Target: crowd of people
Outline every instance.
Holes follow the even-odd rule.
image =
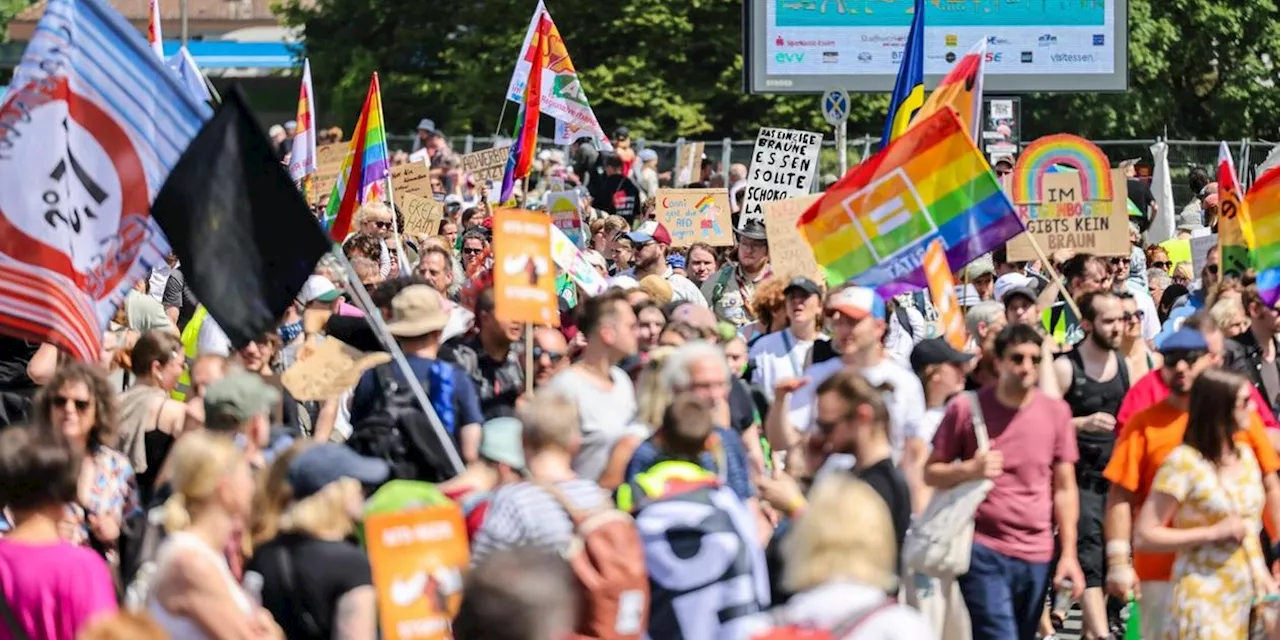
[[[436,236],[412,237],[394,205],[367,203],[342,249],[352,268],[323,259],[275,330],[247,344],[233,346],[188,286],[176,257],[136,285],[110,325],[99,362],[73,361],[50,345],[0,338],[0,497],[6,524],[0,544],[1,638],[377,638],[379,604],[360,530],[374,496],[392,480],[421,482],[456,506],[466,525],[471,561],[451,623],[453,638],[468,639],[667,638],[1026,639],[1055,637],[1073,600],[1080,604],[1086,638],[1121,638],[1126,604],[1140,598],[1143,638],[1252,638],[1274,627],[1273,539],[1280,525],[1277,311],[1262,302],[1250,274],[1220,273],[1216,249],[1196,274],[1158,245],[1143,247],[1143,221],[1134,220],[1130,256],[1052,255],[1051,264],[1014,262],[1001,249],[965,267],[957,278],[968,340],[962,347],[941,336],[926,292],[884,299],[873,289],[773,269],[766,225],[750,220],[736,229],[733,247],[678,246],[653,216],[652,193],[672,179],[620,132],[612,154],[576,144],[568,166],[544,154],[536,183],[561,177],[583,188],[584,257],[610,285],[591,297],[564,280],[558,328],[526,326],[499,318],[488,268],[493,264],[492,211],[482,184],[472,193],[435,123],[424,119],[411,161],[430,164],[446,214]],[[966,570],[944,575],[918,567],[911,540],[932,506],[975,482],[987,490],[972,516]],[[367,352],[384,351],[381,324],[405,361],[366,369],[355,384],[322,400],[298,401],[283,376],[331,339]],[[1208,182],[1179,218],[1185,232],[1215,222]],[[704,162],[702,179],[739,199],[746,170],[730,167],[731,182],[712,183],[715,165]],[[411,371],[431,410],[404,389]],[[455,449],[465,468],[449,465],[446,449]]]

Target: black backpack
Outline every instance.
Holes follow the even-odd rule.
[[[442,443],[437,438],[430,422],[408,385],[398,382],[393,374],[392,362],[373,369],[381,393],[373,410],[358,423],[353,425],[352,434],[345,443],[358,454],[383,460],[392,468],[391,478],[439,483],[451,478],[454,473]],[[422,385],[426,392],[429,384],[424,381]]]

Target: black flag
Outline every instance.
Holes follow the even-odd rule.
[[[273,150],[270,141],[246,104],[239,86],[233,88],[212,118],[195,137],[170,174],[153,204],[152,214],[168,238],[189,286],[235,347],[239,348],[272,330],[331,244]]]

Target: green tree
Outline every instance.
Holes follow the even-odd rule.
[[[7,42],[7,24],[24,9],[32,3],[28,0],[0,0],[0,24],[6,27],[4,31],[0,32],[0,42]]]

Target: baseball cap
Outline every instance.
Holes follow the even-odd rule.
[[[464,200],[460,195],[456,194],[447,194],[444,199],[444,203],[446,206],[451,205],[458,205],[460,206],[464,204]]]
[[[1208,351],[1208,345],[1202,333],[1192,328],[1181,328],[1170,335],[1160,344],[1159,351],[1162,354],[1185,351]]]
[[[1013,155],[1005,153],[1000,154],[994,154],[991,158],[991,166],[993,167],[1002,162],[1006,163],[1012,168],[1015,164],[1015,160]]]
[[[296,501],[316,494],[330,484],[344,478],[352,478],[369,487],[379,486],[390,477],[390,468],[384,460],[360,455],[347,446],[333,443],[322,443],[301,450],[289,463],[286,474],[286,479],[292,490],[292,499]]]
[[[387,328],[393,337],[410,338],[422,336],[442,330],[448,321],[449,314],[445,311],[440,294],[427,285],[412,285],[404,289],[393,298],[391,304],[391,317]]]
[[[887,316],[885,303],[882,297],[873,289],[863,287],[853,286],[837,291],[828,297],[825,306],[827,312],[839,312],[856,319],[860,319],[870,316],[883,320]]]
[[[820,286],[811,279],[804,277],[796,277],[791,279],[784,289],[784,295],[788,294],[794,289],[799,289],[811,295],[821,295],[822,291]]]
[[[643,162],[649,162],[658,160],[658,156],[657,152],[652,149],[642,149],[638,154],[639,159]]]
[[[1038,296],[1036,292],[1036,280],[1032,277],[1017,273],[1008,273],[998,278],[994,285],[995,298],[1006,305],[1009,299],[1017,295],[1025,296],[1033,302],[1037,300]]]
[[[312,275],[307,278],[296,299],[304,305],[314,302],[332,302],[339,297],[340,293],[332,282],[323,276]]]
[[[930,365],[949,363],[960,364],[969,362],[974,356],[973,354],[962,352],[954,348],[943,338],[924,339],[914,347],[910,356],[910,363],[913,370],[918,372]]]
[[[426,131],[430,133],[439,133],[433,120],[428,118],[423,118],[418,124],[417,129],[421,131]]]
[[[210,384],[205,391],[203,400],[206,416],[206,423],[216,422],[240,424],[246,422],[255,416],[267,414],[281,399],[281,393],[255,373],[244,371],[230,374]]]
[[[627,238],[637,245],[655,241],[670,247],[672,241],[671,236],[663,224],[651,220],[645,222],[639,226],[633,231],[626,234]]]
[[[994,276],[995,272],[994,262],[990,254],[985,254],[978,257],[964,267],[963,272],[970,281],[978,279],[980,276],[989,274]]]
[[[680,269],[682,270],[686,268],[686,260],[684,255],[677,253],[673,253],[667,257],[667,265],[673,269]]]
[[[482,429],[482,438],[479,450],[480,457],[493,462],[507,465],[521,472],[525,471],[525,460],[522,437],[523,431],[522,423],[514,417],[497,417],[485,422]]]

